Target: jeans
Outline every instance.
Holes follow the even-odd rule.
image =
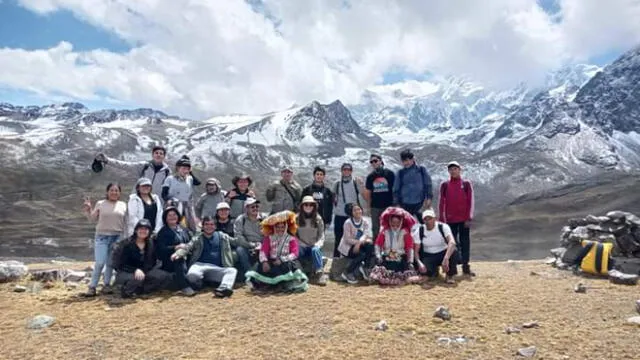
[[[341,255],[339,251],[338,252],[338,247],[342,238],[344,230],[344,224],[349,217],[334,215],[334,248],[333,257],[338,259]]]
[[[449,223],[453,236],[456,241],[457,247],[460,254],[460,263],[462,264],[464,272],[468,272],[469,267],[470,255],[470,228],[464,226],[464,221],[459,223]]]
[[[313,263],[313,268],[314,272],[322,271],[323,267],[323,255],[322,251],[319,247],[315,246],[311,247],[303,246],[299,246],[299,253],[298,257],[301,259],[308,257],[312,257]]]
[[[90,288],[96,288],[100,279],[103,267],[105,271],[104,276],[104,285],[109,286],[110,285],[113,272],[111,257],[113,249],[113,245],[119,240],[120,235],[104,235],[96,234],[94,248],[94,260],[95,262],[94,267],[89,285]]]
[[[134,273],[120,271],[116,273],[116,284],[122,285],[122,293],[127,295],[138,294],[145,294],[160,290],[168,286],[171,280],[171,275],[163,270],[157,269],[153,269],[145,273],[145,278],[141,281],[134,279]]]
[[[427,270],[427,276],[434,277],[438,275],[439,269],[446,253],[446,249],[438,253],[424,253],[420,254],[421,261],[425,266]],[[457,275],[457,262],[458,256],[455,252],[451,254],[449,261],[449,270],[447,273],[448,276],[453,276]]]
[[[371,217],[372,227],[373,239],[375,240],[377,237],[379,233],[380,227],[380,217],[386,208],[371,208]]]
[[[353,252],[355,246],[352,246],[349,251],[348,257],[352,259],[346,269],[346,273],[354,273],[362,263],[364,260],[365,264],[365,267],[369,267],[368,263],[370,262],[374,256],[374,245],[369,243],[361,245],[358,253]]]
[[[232,289],[238,272],[234,267],[221,267],[213,264],[196,262],[189,269],[186,276],[188,281],[194,288],[198,289],[202,288],[203,283],[213,283],[220,282],[219,290],[226,289]]]
[[[405,210],[415,217],[420,224],[423,224],[423,221],[421,212],[423,204],[424,203],[420,203],[418,204],[401,204],[401,208]]]

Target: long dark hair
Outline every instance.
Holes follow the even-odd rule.
[[[113,187],[117,187],[120,192],[121,193],[122,193],[122,189],[120,184],[116,182],[112,183],[109,183],[106,188],[105,200],[106,198],[108,201],[108,194],[109,190]]]
[[[313,227],[317,227],[318,208],[318,204],[314,203],[313,211],[308,215],[304,212],[303,205],[304,204],[300,204],[299,211],[297,217],[297,223],[298,227],[302,227],[305,226],[305,219],[308,218],[312,219],[312,225]]]

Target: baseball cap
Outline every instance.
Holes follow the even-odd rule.
[[[422,212],[422,217],[423,219],[427,217],[431,217],[435,218],[436,217],[435,212],[431,209],[427,209]]]
[[[136,185],[137,187],[142,186],[152,186],[152,181],[149,179],[145,177],[141,178],[136,182]]]
[[[256,204],[260,204],[260,201],[254,198],[250,197],[245,200],[245,207]]]
[[[452,161],[447,164],[447,168],[453,167],[454,166],[460,168],[461,168],[461,165],[456,161]]]
[[[228,203],[224,202],[219,202],[216,207],[216,211],[220,210],[221,209],[230,209],[230,207]]]

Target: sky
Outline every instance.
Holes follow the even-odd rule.
[[[93,109],[148,107],[185,117],[198,118],[227,113],[263,113],[313,101],[330,102],[338,98],[347,104],[357,104],[364,90],[378,85],[428,80],[431,74],[462,76],[492,88],[508,88],[522,82],[537,84],[550,70],[576,63],[608,64],[622,53],[640,44],[640,0],[401,0],[217,0],[0,0],[0,101],[23,105],[79,101]]]

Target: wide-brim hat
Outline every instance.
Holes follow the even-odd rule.
[[[274,232],[273,227],[277,224],[282,223],[286,223],[288,232],[293,235],[297,233],[297,224],[295,220],[296,216],[294,212],[287,210],[270,215],[266,218],[260,223],[262,232],[264,236],[271,236]]]

